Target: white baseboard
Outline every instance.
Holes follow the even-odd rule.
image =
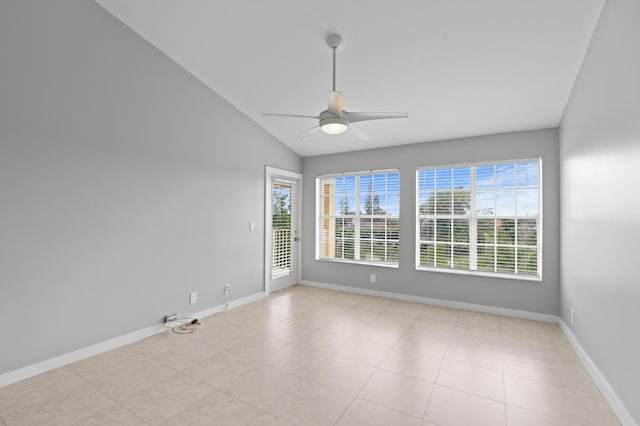
[[[72,363],[128,344],[162,332],[166,330],[165,325],[156,325],[142,329],[120,336],[86,347],[42,361],[11,371],[4,373],[0,375],[0,387],[8,385],[31,377]]]
[[[137,341],[162,332],[168,330],[163,324],[158,324],[120,336],[86,347],[61,355],[14,370],[0,374],[0,388],[31,377],[81,360]],[[250,303],[265,297],[265,292],[260,292],[237,300],[231,301],[227,309],[231,309],[245,304]],[[198,318],[206,317],[225,310],[225,305],[219,305],[214,307],[206,309],[190,314]]]
[[[330,284],[306,280],[302,280],[300,284],[314,287],[346,292],[380,297],[432,305],[465,310],[506,316],[546,322],[553,323],[557,323],[558,317],[554,315],[502,308],[498,307],[460,302],[441,299],[437,299],[391,292],[340,285]]]
[[[230,301],[229,305],[225,310],[225,305],[220,305],[209,308],[190,314],[198,318],[202,318],[206,317],[222,312],[226,310],[235,308],[261,299],[266,297],[266,293],[260,292],[236,300]]]
[[[559,326],[588,372],[617,416],[622,425],[627,426],[639,426],[633,418],[602,373],[584,349],[563,320],[559,318]]]

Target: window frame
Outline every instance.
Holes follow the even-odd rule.
[[[415,228],[414,240],[415,244],[415,271],[437,272],[473,276],[478,276],[516,280],[541,282],[543,278],[543,203],[543,166],[541,157],[524,158],[447,164],[439,164],[417,167],[415,173],[415,192],[414,196]],[[496,166],[508,164],[538,162],[538,214],[534,216],[522,216],[514,215],[505,217],[516,219],[536,219],[538,224],[537,231],[537,275],[524,275],[507,272],[496,272],[465,269],[458,269],[433,266],[425,266],[420,264],[420,248],[421,244],[420,233],[420,172],[424,170],[467,168],[489,166]],[[484,218],[484,216],[478,216],[475,209],[476,178],[472,175],[470,185],[471,200],[472,208],[468,216],[469,224],[469,254],[471,258],[472,238],[471,233],[476,231],[476,239],[475,244],[477,257],[477,228],[478,218]],[[501,219],[499,215],[495,214],[485,218]],[[494,181],[493,188],[494,192],[500,189]],[[436,232],[435,223],[438,214],[433,216],[434,222],[434,233]],[[517,190],[517,180],[516,186],[507,188]],[[493,245],[499,247],[496,240]],[[512,247],[518,247],[517,242]],[[517,207],[517,198],[515,202]]]
[[[316,193],[315,202],[316,206],[315,231],[315,260],[323,262],[332,262],[390,268],[399,268],[400,260],[399,256],[400,244],[400,237],[399,233],[400,223],[400,212],[401,174],[399,168],[388,168],[384,169],[370,170],[353,172],[331,173],[316,176]],[[354,259],[334,258],[326,257],[321,257],[321,244],[323,240],[321,238],[322,229],[321,222],[323,218],[330,217],[336,218],[336,215],[323,216],[321,211],[322,205],[321,197],[323,197],[322,180],[337,177],[348,177],[350,176],[356,177],[355,190],[354,196],[355,200],[354,210],[355,212],[354,216],[349,215],[348,218],[353,218],[354,224]],[[389,218],[397,220],[398,226],[398,235],[397,239],[390,239],[385,236],[385,252],[389,241],[397,242],[398,248],[397,262],[395,262],[355,259],[360,256],[360,243],[362,240],[360,232],[360,220],[369,217],[376,219],[385,219],[386,224]],[[398,215],[365,215],[361,214],[360,205],[360,200],[361,196],[360,191],[359,178],[363,176],[372,176],[378,174],[398,174],[398,192],[397,190],[398,203],[397,207],[398,211]],[[385,194],[389,193],[385,190]]]

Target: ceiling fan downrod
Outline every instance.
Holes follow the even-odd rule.
[[[330,34],[326,40],[327,44],[332,50],[333,59],[332,76],[332,91],[336,92],[336,52],[339,46],[342,44],[343,40],[341,36],[336,34]]]

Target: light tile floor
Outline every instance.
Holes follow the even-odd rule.
[[[617,419],[582,366],[557,325],[305,287],[296,286],[259,301],[202,320],[205,326],[189,336],[166,332],[0,389],[0,425],[134,425],[157,424],[184,425],[381,425],[385,426],[482,425],[618,425]]]

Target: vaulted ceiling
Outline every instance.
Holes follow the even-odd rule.
[[[284,0],[265,1],[251,0],[95,0],[101,5],[301,156],[307,156],[502,132],[552,127],[558,125],[605,0],[396,0],[392,1]],[[262,116],[264,112],[316,115],[327,107],[328,94],[331,89],[331,51],[325,43],[326,36],[333,32],[340,34],[345,41],[338,51],[337,72],[337,90],[344,91],[345,110],[409,112],[409,118],[357,123],[372,138],[364,142],[349,132],[335,136],[317,132],[301,140],[295,137],[318,123],[314,120]]]

